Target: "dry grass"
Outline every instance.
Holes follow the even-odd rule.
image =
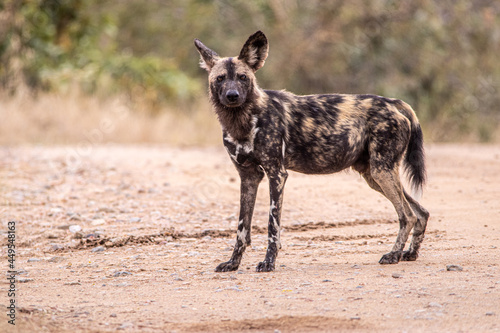
[[[184,108],[165,110],[155,117],[144,112],[134,111],[122,99],[106,100],[74,94],[67,96],[61,96],[53,95],[42,95],[37,98],[22,96],[0,99],[0,145],[33,144],[84,144],[88,143],[99,144],[112,142],[117,143],[164,143],[185,146],[199,145],[204,146],[220,143],[221,133],[220,127],[208,103],[203,99]]]

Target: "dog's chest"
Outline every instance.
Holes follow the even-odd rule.
[[[224,146],[231,157],[237,164],[243,165],[247,165],[255,161],[255,156],[254,152],[255,148],[255,142],[260,129],[257,127],[257,123],[258,119],[254,116],[252,119],[252,126],[248,136],[243,139],[236,139],[229,133],[225,131],[223,137]]]
[[[224,145],[227,151],[230,156],[237,164],[245,166],[255,161],[255,156],[254,152],[255,146],[255,138],[257,133],[259,129],[255,127],[250,133],[249,137],[243,140],[237,140],[233,138],[229,133],[225,133],[223,140],[224,140]]]

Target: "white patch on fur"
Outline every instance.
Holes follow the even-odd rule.
[[[232,138],[228,133],[225,139],[226,141],[236,145],[236,151],[234,156],[230,154],[232,158],[236,161],[236,159],[241,152],[242,151],[247,154],[253,152],[254,148],[254,144],[255,138],[260,129],[256,126],[258,119],[255,115],[254,117],[253,115],[251,123],[252,124],[252,128],[250,132],[249,137],[247,140],[241,142]]]
[[[414,188],[412,187],[411,195],[417,202],[421,202],[420,201],[423,195],[423,192],[422,187]]]
[[[284,139],[282,139],[282,154],[283,160],[285,159],[286,147]]]
[[[204,69],[209,72],[210,71],[212,67],[207,64],[204,60],[205,59],[201,58],[199,63],[200,67]]]
[[[242,228],[241,232],[238,228],[237,234],[237,238],[241,240],[244,244],[245,242],[245,240],[248,232],[246,228]]]
[[[269,240],[270,242],[275,243],[275,241],[278,245],[280,249],[281,248],[280,235],[280,227],[277,222],[276,218],[274,217],[272,213],[274,209],[278,209],[277,208],[274,201],[274,199],[271,203],[270,210],[270,217],[272,218],[273,224],[274,227],[278,234],[271,239],[270,237]]]

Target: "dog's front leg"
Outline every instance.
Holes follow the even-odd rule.
[[[269,184],[270,188],[270,200],[271,202],[270,207],[268,229],[268,246],[265,259],[264,261],[259,263],[256,270],[259,272],[267,272],[274,271],[275,267],[275,262],[278,252],[281,247],[280,238],[280,227],[281,211],[283,200],[284,188],[287,177],[287,171],[283,168],[281,168],[277,171],[268,171]]]
[[[236,165],[239,172],[241,181],[240,190],[240,210],[236,241],[233,253],[231,258],[229,261],[219,264],[214,271],[220,272],[224,272],[237,270],[246,247],[251,244],[251,223],[258,187],[265,173],[258,166],[254,165],[247,167],[243,167]]]

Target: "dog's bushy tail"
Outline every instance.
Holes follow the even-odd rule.
[[[423,142],[423,135],[422,130],[414,111],[408,104],[402,102],[398,110],[409,119],[411,123],[411,130],[409,142],[404,160],[404,170],[409,180],[412,191],[412,195],[416,200],[420,199],[423,193],[423,187],[427,180],[425,160],[425,154]]]

